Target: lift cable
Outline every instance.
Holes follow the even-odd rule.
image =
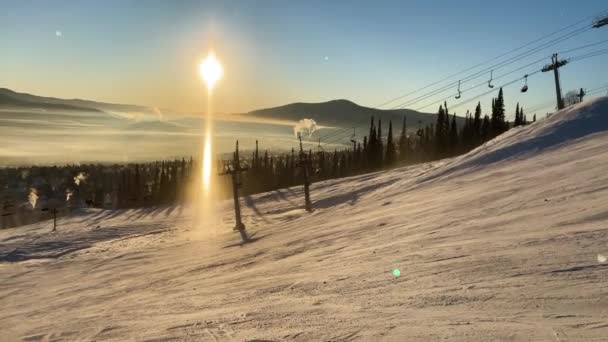
[[[510,54],[530,46],[545,39],[579,25],[595,18],[607,12],[606,10],[593,15],[588,16],[574,23],[542,36],[522,45],[518,47],[486,60],[448,76],[407,93],[394,98],[379,105],[375,108],[381,107],[414,94],[445,81],[446,81],[456,76],[463,74],[476,68],[506,56]]]
[[[608,49],[594,51],[568,59],[571,62],[587,58],[593,57],[607,53]],[[494,78],[494,80],[498,79],[540,62],[549,57],[544,57],[542,58],[518,68],[502,74]],[[414,110],[419,111],[432,105],[443,102],[459,94],[455,93],[421,107]],[[608,42],[608,40],[604,41],[598,42],[592,44],[588,44],[560,52],[561,54],[574,51],[601,44],[601,43]],[[348,129],[341,129],[337,131],[329,133],[319,138],[319,139],[324,140],[341,134]],[[484,81],[472,86],[467,89],[461,90],[461,93],[467,92],[486,84],[488,81]],[[368,117],[363,121],[368,122]],[[537,72],[528,75],[529,77]],[[525,76],[520,79],[525,79]],[[450,107],[455,109],[455,106]],[[329,141],[325,142],[329,144]],[[486,93],[491,93],[491,91]]]

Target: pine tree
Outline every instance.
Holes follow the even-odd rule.
[[[460,138],[463,146],[468,146],[468,140],[470,137],[469,133],[471,124],[470,112],[468,110],[465,114],[465,119],[464,124],[462,128],[459,133]]]
[[[265,150],[264,157],[264,169],[268,170],[269,168],[269,161],[268,150]]]
[[[444,101],[444,105],[445,117],[443,134],[444,138],[448,138],[450,130],[450,117],[447,105],[447,101]],[[448,139],[446,139],[446,144],[448,141]]]
[[[499,93],[497,99],[495,103],[497,115],[497,124],[496,128],[499,135],[507,129],[506,125],[505,116],[505,106],[502,86],[499,90]]]
[[[515,111],[515,114],[514,125],[512,126],[516,127],[521,125],[521,121],[519,107],[519,103],[517,103]]]
[[[377,142],[377,132],[374,123],[374,118],[373,116],[371,117],[369,137],[367,141],[367,158],[368,164],[370,167],[374,167],[375,165],[374,161],[376,160],[375,157]]]
[[[492,98],[491,111],[490,122],[492,130],[493,128],[497,126],[497,120],[498,122],[497,115],[496,102],[496,98]]]
[[[260,166],[259,153],[258,144],[258,140],[256,140],[255,154],[254,157],[253,167],[256,169],[258,169]]]
[[[480,143],[482,143],[486,141],[490,138],[492,133],[491,128],[491,121],[490,117],[487,116],[489,115],[485,115],[482,123],[481,132],[481,139]]]
[[[475,111],[473,123],[473,128],[474,144],[477,144],[481,143],[481,135],[482,137],[481,130],[482,121],[481,117],[482,111],[480,102],[478,102]]]
[[[188,177],[188,173],[186,161],[183,157],[181,161],[180,174],[180,182],[179,193],[182,200],[184,199],[183,197],[185,193],[185,189]]]
[[[178,183],[177,174],[177,164],[175,160],[174,162],[173,160],[171,169],[170,190],[170,201],[174,203],[177,197],[177,189]]]
[[[446,125],[445,123],[448,119],[442,106],[440,105],[437,116],[435,127],[435,137],[436,151],[438,156],[442,156],[443,152],[445,132],[444,128]]]
[[[387,139],[386,148],[386,152],[385,161],[386,165],[392,165],[396,160],[396,149],[394,143],[392,129],[392,121],[389,120],[389,126]]]
[[[374,156],[376,161],[375,165],[376,167],[380,167],[382,166],[383,158],[383,151],[384,151],[382,139],[382,130],[381,121],[379,118],[378,123],[378,131],[376,143],[376,148]]]
[[[452,116],[452,121],[450,127],[450,136],[449,134],[450,140],[450,150],[453,152],[457,150],[458,144],[458,130],[456,120],[456,115],[454,112]]]
[[[132,193],[133,204],[137,206],[139,205],[140,193],[141,184],[141,180],[139,168],[139,164],[135,164],[135,170]]]
[[[402,128],[399,139],[399,156],[400,160],[404,160],[407,156],[407,149],[409,148],[408,143],[407,133],[406,122],[406,118],[404,115],[403,121]]]
[[[334,152],[332,160],[332,175],[333,177],[337,177],[339,172],[338,164],[339,162],[339,158],[337,150],[334,150]]]

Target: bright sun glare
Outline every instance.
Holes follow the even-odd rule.
[[[207,58],[202,61],[199,67],[201,77],[206,83],[208,88],[212,89],[214,85],[222,76],[222,66],[212,53],[207,56]]]

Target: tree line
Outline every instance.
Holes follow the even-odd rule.
[[[483,114],[481,103],[479,101],[473,113],[467,112],[461,128],[458,124],[455,113],[450,113],[446,102],[439,106],[435,123],[414,130],[410,130],[405,116],[395,138],[393,124],[390,120],[385,134],[382,121],[371,117],[368,134],[359,142],[354,142],[352,147],[327,151],[321,147],[310,148],[302,152],[293,148],[290,152],[277,155],[270,155],[267,150],[261,153],[257,141],[255,148],[248,157],[239,154],[239,164],[247,169],[240,174],[242,187],[241,193],[245,195],[303,184],[302,170],[303,164],[308,167],[314,181],[350,176],[397,166],[425,162],[455,156],[469,151],[513,127],[530,124],[522,107],[517,103],[513,122],[507,122],[506,117],[504,95],[501,87],[497,97],[492,99],[490,114]],[[223,161],[224,167],[228,167],[231,161]],[[535,114],[532,121],[536,121]]]
[[[244,170],[239,175],[242,196],[303,184],[303,171],[306,167],[312,181],[318,181],[355,175],[397,166],[425,162],[455,156],[469,151],[513,127],[530,124],[521,106],[517,104],[513,123],[506,120],[504,96],[501,88],[497,97],[492,99],[490,113],[485,115],[479,102],[473,113],[466,112],[463,124],[459,127],[455,112],[451,114],[446,102],[439,106],[435,123],[411,129],[405,116],[394,136],[393,123],[389,120],[385,134],[382,121],[371,117],[368,134],[360,141],[354,141],[351,147],[328,151],[321,147],[277,153],[266,150],[262,152],[257,142],[251,153],[238,153],[238,146],[231,159],[218,161],[218,173],[230,167],[236,157]],[[188,159],[112,165],[98,164],[16,168],[0,169],[0,215],[3,227],[15,225],[14,219],[21,213],[34,210],[43,210],[53,203],[67,210],[80,207],[90,207],[114,209],[138,208],[183,203],[188,197],[188,192],[200,177],[200,167],[195,159]],[[229,190],[219,194],[220,198],[230,196],[231,177],[217,177],[218,188]]]

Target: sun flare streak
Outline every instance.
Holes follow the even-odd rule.
[[[200,75],[202,79],[206,84],[208,92],[208,106],[206,116],[206,125],[205,137],[202,160],[202,189],[205,196],[209,195],[211,183],[210,185],[212,166],[212,122],[213,118],[212,101],[212,91],[215,84],[222,76],[222,69],[221,65],[212,52],[200,64],[199,69]]]
[[[212,148],[211,138],[209,132],[207,132],[205,139],[204,145],[203,158],[202,181],[203,190],[207,193],[210,188],[210,183],[212,164],[211,152]]]

